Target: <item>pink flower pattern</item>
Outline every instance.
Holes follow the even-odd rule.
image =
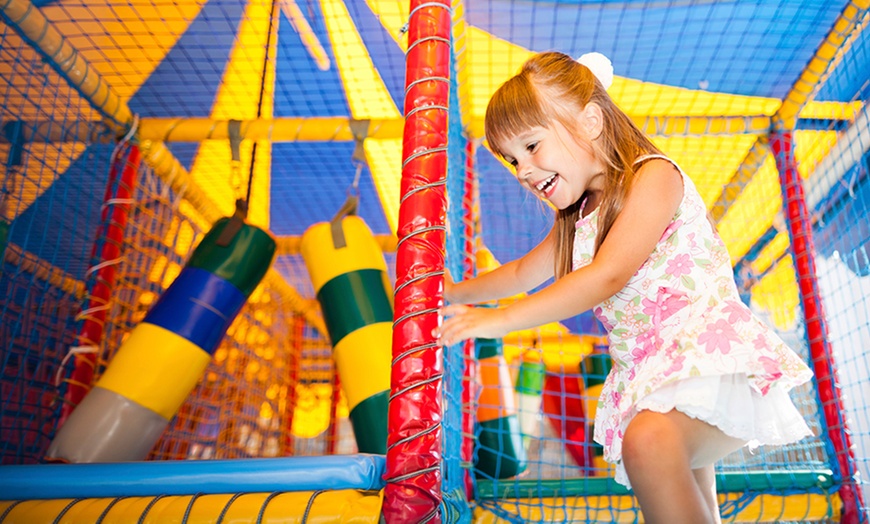
[[[678,278],[683,275],[688,275],[691,273],[691,269],[694,264],[691,260],[690,255],[686,253],[681,253],[667,261],[667,268],[666,273],[676,278]]]
[[[764,372],[763,374],[765,381],[764,385],[762,387],[762,393],[766,393],[772,383],[779,379],[784,374],[780,367],[780,363],[772,358],[767,356],[763,356],[758,358],[758,362],[762,365]]]
[[[728,314],[728,324],[734,324],[738,322],[748,322],[751,318],[751,313],[742,303],[731,301],[726,301],[727,305],[723,308],[723,312]]]
[[[769,350],[769,345],[767,339],[763,335],[759,333],[756,337],[753,344],[755,349],[762,350]]]
[[[706,353],[712,353],[718,350],[723,353],[729,353],[731,349],[730,342],[740,342],[740,338],[732,326],[725,319],[719,319],[715,323],[707,324],[707,330],[698,337],[698,343],[706,345]]]
[[[633,363],[636,364],[650,356],[656,353],[657,349],[661,344],[661,340],[654,330],[648,330],[636,338],[638,345],[632,350],[631,354]]]
[[[605,445],[609,447],[612,445],[615,435],[615,431],[612,429],[606,429]]]
[[[614,366],[604,385],[595,420],[595,439],[604,446],[606,461],[615,462],[621,460],[622,435],[633,414],[634,405],[646,394],[666,384],[693,376],[713,376],[738,373],[746,374],[752,386],[764,395],[775,383],[787,389],[809,380],[813,375],[802,359],[784,344],[775,333],[755,318],[750,309],[739,300],[727,249],[707,220],[705,204],[689,178],[683,173],[684,195],[676,214],[649,258],[620,292],[595,307],[593,312],[609,332],[610,353]],[[575,270],[591,262],[597,227],[597,210],[593,210],[588,216],[578,221],[574,243],[573,261]]]
[[[679,356],[674,357],[672,363],[670,367],[664,371],[664,376],[670,376],[679,371],[683,369],[683,363],[686,359],[686,356],[682,355],[677,355]]]
[[[600,307],[594,309],[593,313],[601,322],[605,329],[609,332],[613,330],[614,326],[608,320],[604,313],[602,308]]]
[[[680,293],[678,294],[667,290],[667,288],[660,288],[660,292],[654,301],[647,298],[641,299],[644,306],[643,313],[653,318],[653,322],[657,321],[662,322],[666,320],[689,304],[685,294]]]

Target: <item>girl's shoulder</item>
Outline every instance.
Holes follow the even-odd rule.
[[[685,173],[679,165],[672,159],[662,154],[645,154],[636,158],[633,163],[633,167],[638,170],[647,163],[654,160],[660,160],[671,165],[674,168],[685,178]]]
[[[639,172],[641,167],[648,162],[653,161],[658,165],[652,171],[667,171],[667,165],[672,166],[674,170],[679,173],[682,184],[682,196],[679,206],[679,212],[684,221],[698,217],[702,218],[705,223],[707,222],[707,211],[706,206],[693,181],[677,163],[673,159],[661,154],[646,154],[638,157],[633,164]]]
[[[672,159],[662,154],[645,154],[640,156],[634,161],[633,165],[638,172],[646,164],[652,161],[658,160],[657,164],[662,167],[669,165],[680,174],[684,191],[684,195],[693,195],[698,192],[692,180],[678,164]],[[667,169],[663,169],[665,172]]]

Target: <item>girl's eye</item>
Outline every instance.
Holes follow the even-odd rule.
[[[536,150],[539,143],[538,142],[534,142],[527,145],[527,149],[529,152],[533,152]]]

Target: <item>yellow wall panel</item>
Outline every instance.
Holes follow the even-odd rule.
[[[768,154],[761,169],[746,186],[738,198],[730,207],[721,221],[717,225],[720,234],[728,249],[733,263],[743,257],[761,235],[773,224],[774,218],[781,209],[781,194],[778,174],[773,157]]]
[[[369,168],[373,177],[378,194],[392,234],[396,234],[400,199],[402,139],[373,139],[365,140],[364,147]]]
[[[731,178],[757,137],[753,135],[730,135],[732,136],[655,137],[654,142],[665,154],[676,162],[694,182],[701,196],[709,209],[716,200],[724,187]]]
[[[792,261],[790,257],[784,257],[752,290],[752,300],[754,304],[760,307],[768,313],[770,319],[777,328],[786,331],[795,328],[796,317],[799,311],[799,292],[795,277]]]

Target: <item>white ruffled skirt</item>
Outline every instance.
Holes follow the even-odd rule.
[[[804,419],[791,400],[787,391],[774,387],[764,396],[751,387],[745,374],[693,377],[665,386],[646,396],[637,403],[634,413],[644,410],[665,413],[675,409],[689,416],[715,426],[727,435],[743,441],[752,449],[761,445],[780,445],[794,442],[813,434]],[[631,487],[621,460],[615,468],[615,480],[626,487]]]

